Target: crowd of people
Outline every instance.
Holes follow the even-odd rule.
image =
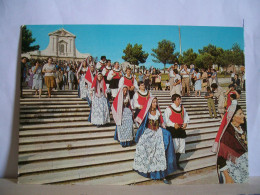
[[[137,83],[137,76],[133,74],[131,68],[127,67],[125,71],[121,69],[118,62],[113,63],[103,55],[97,63],[91,56],[82,62],[78,62],[73,64],[65,62],[58,64],[54,64],[53,59],[49,57],[42,67],[40,60],[35,60],[32,67],[26,66],[26,58],[22,58],[22,73],[26,72],[30,73],[28,78],[32,78],[32,83],[28,82],[36,92],[41,97],[44,82],[48,90],[48,97],[51,98],[52,89],[64,90],[66,84],[70,90],[77,89],[79,97],[86,100],[90,107],[89,122],[98,127],[103,126],[110,123],[110,111],[112,111],[113,118],[116,124],[114,139],[118,141],[122,147],[128,147],[136,144],[136,150],[134,158],[133,170],[145,177],[162,181],[167,184],[171,183],[166,177],[170,174],[178,170],[184,170],[180,165],[180,156],[185,153],[185,147],[186,129],[189,122],[189,116],[181,102],[183,96],[190,96],[190,91],[195,89],[195,96],[201,96],[201,91],[206,91],[205,97],[208,102],[210,118],[217,117],[215,106],[217,100],[218,112],[221,116],[222,120],[212,151],[218,153],[218,171],[220,178],[220,182],[243,182],[247,174],[244,168],[241,174],[237,174],[236,163],[237,158],[240,164],[243,164],[247,158],[247,147],[245,117],[241,108],[237,103],[241,90],[240,82],[238,75],[234,75],[228,91],[224,91],[219,85],[216,70],[212,69],[202,69],[202,72],[192,66],[188,69],[187,65],[181,65],[175,64],[168,69],[169,75],[169,80],[165,85],[165,89],[170,90],[170,96],[173,103],[167,107],[162,115],[157,98],[151,93],[151,89],[155,89],[162,90],[161,81],[161,73],[154,68],[150,70],[146,70],[144,74],[140,71]],[[133,127],[134,125],[138,128],[136,134]],[[21,79],[26,79],[23,73]]]

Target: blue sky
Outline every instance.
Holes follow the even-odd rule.
[[[175,43],[175,52],[180,51],[179,40],[179,33],[178,26],[141,25],[27,25],[27,28],[32,31],[32,35],[36,40],[34,44],[40,44],[40,50],[46,49],[49,43],[49,38],[48,33],[55,31],[63,27],[66,30],[76,35],[76,47],[80,53],[88,53],[95,57],[101,58],[100,56],[104,55],[113,62],[116,61],[123,62],[122,56],[124,55],[123,51],[128,43],[135,44],[142,44],[144,51],[149,53],[146,63],[139,65],[144,65],[147,67],[153,66],[158,68],[162,68],[163,64],[154,63],[151,59],[155,59],[151,55],[151,49],[157,47],[159,41],[166,39]],[[230,49],[234,43],[238,43],[244,51],[244,45],[243,28],[239,27],[210,27],[188,26],[180,26],[181,34],[182,52],[190,48],[191,48],[196,52],[209,44],[215,45],[224,49]]]

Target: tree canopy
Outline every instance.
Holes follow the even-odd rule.
[[[149,54],[142,50],[142,44],[138,45],[139,44],[135,44],[133,47],[132,44],[128,43],[128,44],[124,50],[123,51],[125,55],[121,57],[123,58],[122,59],[134,65],[134,69],[135,67],[135,65],[139,65],[141,62],[141,64],[146,62],[147,57],[148,59]]]
[[[173,63],[177,60],[177,55],[178,57],[179,53],[174,53],[175,47],[175,43],[171,42],[172,41],[166,40],[165,39],[159,42],[157,48],[153,49],[152,50],[153,53],[151,54],[155,59],[151,60],[154,62],[159,63],[163,63],[164,65],[164,70],[165,72],[165,68],[166,64]]]
[[[23,25],[21,29],[22,31],[22,51],[20,52],[24,53],[32,51],[39,50],[40,46],[38,45],[31,46],[32,43],[35,42],[35,38],[32,37],[32,32],[26,28],[25,24],[24,27]]]

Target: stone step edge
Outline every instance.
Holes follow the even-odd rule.
[[[33,174],[47,173],[47,172],[51,171],[55,172],[58,171],[58,172],[62,170],[68,170],[72,168],[75,169],[73,168],[93,167],[102,166],[108,164],[114,164],[122,162],[133,161],[134,159],[134,155],[132,156],[127,158],[123,160],[115,160],[104,162],[100,162],[96,163],[96,162],[87,163],[84,165],[80,165],[72,167],[66,167],[50,169],[45,170],[35,171],[19,172],[19,169],[18,172],[19,176]],[[196,154],[195,156],[186,158],[185,159],[181,158],[180,161],[180,163],[186,162],[202,158],[210,157],[215,155],[214,153],[210,152],[210,148],[206,154]],[[201,149],[207,149],[205,148],[201,148],[196,150],[191,150],[185,153],[187,153],[195,152]],[[134,151],[128,151],[128,153],[134,153]]]

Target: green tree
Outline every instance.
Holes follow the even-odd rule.
[[[153,49],[152,50],[153,53],[151,54],[155,59],[152,60],[153,62],[158,63],[163,63],[164,65],[164,72],[165,74],[166,64],[172,63],[177,60],[177,57],[178,53],[174,53],[175,47],[175,43],[171,42],[172,41],[166,40],[165,39],[159,42],[157,48]]]
[[[233,45],[231,49],[233,58],[232,63],[232,64],[237,65],[244,65],[244,54],[243,50],[241,50],[240,46],[237,43],[233,44]]]
[[[199,54],[196,59],[195,61],[195,65],[199,68],[208,68],[212,66],[213,64],[213,56],[208,53],[202,53],[204,54]]]
[[[191,48],[189,49],[184,52],[183,53],[183,62],[188,65],[194,64],[198,54],[192,51],[194,50]]]
[[[20,52],[24,53],[32,51],[39,50],[40,46],[38,45],[31,46],[32,43],[35,42],[35,38],[32,37],[32,32],[26,28],[25,24],[24,27],[23,25],[21,29],[22,31],[22,51]]]
[[[123,51],[125,55],[121,57],[123,58],[122,59],[134,65],[134,73],[135,71],[135,65],[137,65],[137,67],[140,63],[142,64],[146,62],[146,58],[147,59],[149,54],[144,52],[142,49],[142,44],[138,45],[139,44],[135,44],[133,47],[132,44],[128,43],[128,44],[124,50]]]

